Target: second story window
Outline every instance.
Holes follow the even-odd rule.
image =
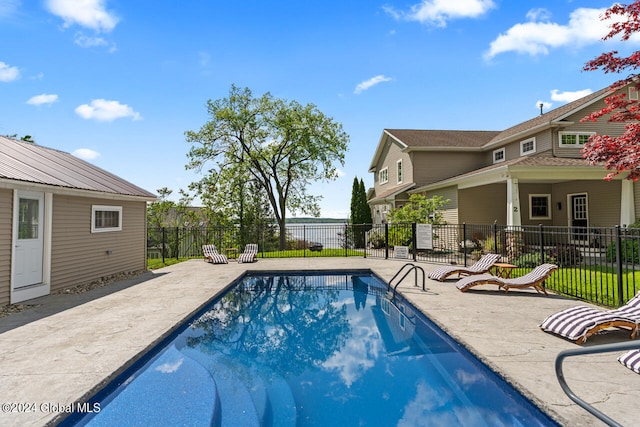
[[[493,151],[493,163],[497,163],[504,162],[505,160],[505,149],[503,148],[498,149]]]
[[[397,165],[397,183],[399,184],[403,182],[403,165],[402,160],[398,160]]]
[[[379,184],[384,184],[388,182],[388,168],[384,168],[378,172],[378,178]]]
[[[559,143],[560,147],[573,147],[580,148],[586,144],[591,136],[595,134],[594,132],[559,132]]]
[[[536,150],[535,138],[530,138],[530,139],[522,141],[520,144],[520,154],[523,155],[531,154],[535,152]]]

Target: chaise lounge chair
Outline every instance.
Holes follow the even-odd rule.
[[[215,264],[227,264],[228,260],[226,256],[222,254],[218,253],[217,249],[216,249],[215,245],[209,244],[211,245],[203,245],[202,247],[204,259],[207,263],[208,262]]]
[[[591,335],[608,328],[619,328],[631,330],[631,339],[634,339],[640,325],[640,291],[638,294],[618,309],[608,310],[595,307],[585,306],[578,306],[566,309],[547,317],[540,326],[542,330],[553,333],[572,341],[576,341],[577,344],[583,344]]]
[[[256,244],[247,244],[244,249],[243,253],[238,256],[237,263],[257,262],[259,260],[257,259],[258,245]]]
[[[434,280],[443,281],[453,274],[458,273],[459,276],[463,274],[468,275],[482,274],[488,272],[498,260],[501,256],[497,254],[490,253],[484,255],[475,263],[469,267],[448,265],[439,267],[429,273],[428,277]]]
[[[619,356],[617,360],[624,366],[637,373],[640,374],[640,350],[636,349],[637,350],[631,350]]]
[[[504,278],[488,274],[473,275],[465,277],[456,282],[456,287],[463,292],[474,286],[488,284],[494,284],[503,289],[507,293],[512,288],[526,288],[531,287],[535,288],[537,292],[547,294],[546,290],[542,284],[559,266],[547,263],[539,265],[530,272],[520,277],[514,278]]]

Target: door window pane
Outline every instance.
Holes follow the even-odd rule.
[[[18,239],[37,239],[39,230],[39,200],[35,199],[31,199],[19,198],[19,212],[18,235]]]

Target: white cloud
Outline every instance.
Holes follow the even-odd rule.
[[[104,38],[100,37],[93,37],[87,36],[79,32],[74,35],[74,43],[81,47],[86,48],[100,46],[105,46],[109,44]]]
[[[500,35],[490,43],[490,48],[485,54],[485,59],[490,59],[501,53],[512,51],[531,55],[548,54],[550,49],[565,46],[581,46],[600,42],[603,36],[609,32],[613,20],[602,21],[600,18],[606,9],[579,8],[570,13],[569,22],[565,25],[549,22],[550,15],[545,9],[535,9],[526,14],[530,22],[516,24]]]
[[[81,159],[86,160],[93,160],[99,157],[100,155],[101,154],[93,150],[86,148],[80,148],[70,153],[73,155]]]
[[[134,120],[142,120],[141,115],[126,104],[122,104],[116,101],[101,99],[93,99],[90,104],[85,104],[78,106],[75,110],[76,114],[85,119],[93,119],[99,121],[105,121],[107,122],[122,118],[130,117]]]
[[[0,82],[10,82],[18,79],[20,75],[20,72],[18,68],[14,66],[10,66],[4,62],[0,61]]]
[[[69,27],[75,24],[98,31],[108,32],[114,29],[119,20],[113,12],[106,10],[105,4],[107,0],[47,0],[46,4],[49,11],[53,14],[63,19],[65,28]]]
[[[547,101],[538,100],[535,105],[535,107],[539,112],[541,104],[542,106],[543,111],[546,110],[548,111],[549,110],[552,108],[553,104]]]
[[[0,0],[0,17],[10,16],[14,14],[17,10],[19,7],[21,2],[18,0]]]
[[[408,12],[401,12],[397,11],[391,7],[384,7],[385,11],[396,19],[402,19],[410,21],[417,21],[421,23],[444,27],[449,20],[465,18],[476,18],[481,16],[496,6],[492,0],[422,0],[421,2],[412,6]]]
[[[557,89],[550,90],[551,96],[551,100],[566,103],[571,102],[588,95],[594,92],[590,89],[585,89],[577,91],[567,91],[561,92]]]
[[[50,104],[55,103],[58,99],[58,95],[54,94],[40,94],[42,95],[37,95],[32,97],[28,100],[25,102],[30,105],[35,105],[37,106],[45,104]]]
[[[378,75],[370,79],[362,82],[357,85],[354,91],[355,94],[358,94],[378,84],[385,82],[391,81],[394,79],[382,75]]]

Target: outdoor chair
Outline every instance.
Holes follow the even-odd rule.
[[[238,256],[237,263],[257,262],[258,260],[257,256],[258,248],[258,244],[247,244],[244,249],[243,253]]]
[[[456,286],[460,291],[464,292],[473,286],[489,284],[494,284],[503,289],[507,293],[512,288],[525,288],[532,287],[538,292],[548,295],[542,283],[559,267],[557,265],[545,263],[538,266],[528,273],[520,277],[514,278],[504,278],[490,274],[484,274],[468,276],[463,278],[456,282]]]
[[[609,328],[616,328],[627,329],[631,331],[630,339],[634,339],[637,333],[640,322],[640,292],[624,305],[619,308],[610,310],[587,306],[578,306],[566,309],[547,317],[540,326],[542,330],[553,333],[572,341],[576,341],[577,344],[583,344],[591,335]]]
[[[443,281],[451,275],[458,273],[458,277],[463,274],[468,275],[474,275],[488,272],[498,260],[501,256],[498,254],[489,253],[484,255],[474,264],[468,267],[456,265],[448,265],[439,267],[429,273],[428,277],[434,280]]]
[[[619,356],[617,360],[624,366],[628,368],[636,373],[640,374],[640,350],[636,349],[637,350],[631,350]]]
[[[216,249],[215,245],[210,244],[208,245],[204,245],[202,246],[204,261],[209,262],[215,264],[227,264],[228,260],[226,256],[222,254],[218,253],[217,249]]]

